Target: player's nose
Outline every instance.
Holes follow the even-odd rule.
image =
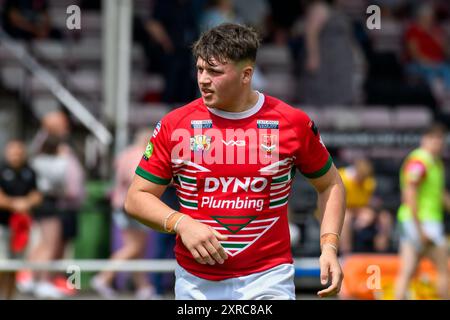
[[[211,79],[209,77],[206,73],[207,72],[203,72],[198,74],[198,81],[200,85],[204,85],[209,84],[211,83]]]

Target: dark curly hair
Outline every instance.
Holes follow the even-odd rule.
[[[260,44],[260,40],[257,32],[253,29],[244,25],[229,23],[225,23],[208,30],[203,33],[193,46],[193,54],[196,59],[201,58],[211,65],[213,60],[213,59],[221,63],[225,63],[230,61],[235,62],[239,62],[247,60],[255,62],[258,48]]]

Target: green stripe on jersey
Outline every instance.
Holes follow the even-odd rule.
[[[179,175],[178,174],[179,179],[183,181],[183,182],[196,184],[197,182],[197,180],[196,179],[192,179]]]
[[[171,179],[167,179],[161,178],[150,173],[139,167],[138,166],[135,172],[136,174],[149,181],[160,185],[166,185],[170,183]]]
[[[236,243],[229,243],[223,242],[221,243],[223,248],[243,248],[249,244],[247,243],[238,244]]]
[[[270,202],[269,206],[275,206],[281,204],[287,203],[288,201],[288,196],[285,197],[285,198],[275,201],[271,202],[273,201]]]
[[[179,197],[178,196],[180,203],[181,203],[185,205],[190,207],[194,207],[197,208],[198,206],[198,204],[194,202],[191,202],[183,200]]]
[[[282,176],[277,178],[274,178],[271,183],[275,183],[286,182],[293,179],[292,178],[295,176],[295,167],[292,167],[291,170]]]
[[[302,173],[304,176],[311,179],[318,178],[326,174],[331,167],[333,162],[332,159],[331,155],[330,155],[325,165],[320,169],[312,173]]]

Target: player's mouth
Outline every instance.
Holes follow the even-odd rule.
[[[202,96],[206,98],[211,97],[214,92],[214,91],[204,88],[201,89]]]

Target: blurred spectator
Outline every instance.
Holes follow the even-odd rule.
[[[67,163],[67,167],[64,177],[64,189],[65,193],[61,196],[57,204],[58,208],[61,213],[60,217],[62,226],[62,240],[59,247],[57,256],[62,259],[65,248],[69,241],[75,238],[77,234],[77,215],[82,205],[85,198],[85,177],[84,170],[73,149],[70,139],[70,125],[67,115],[61,111],[55,111],[47,114],[42,118],[41,128],[36,135],[30,148],[32,151],[36,152],[48,136],[54,136],[59,138],[61,143],[59,150],[59,154]]]
[[[36,187],[36,177],[34,171],[28,166],[25,146],[23,142],[18,140],[13,140],[7,143],[5,150],[5,160],[0,169],[0,260],[21,258],[24,253],[28,238],[28,230],[22,230],[27,233],[22,235],[21,249],[15,251],[13,245],[14,237],[9,227],[11,223],[11,219],[12,215],[25,216],[29,215],[34,207],[40,204],[42,198]],[[0,298],[11,299],[14,293],[15,283],[15,272],[0,273]]]
[[[398,8],[395,2],[390,6],[384,0],[381,4],[382,29],[378,31],[372,30],[368,30],[365,25],[365,21],[356,28],[357,36],[366,56],[368,64],[368,70],[364,87],[365,102],[369,105],[387,105],[391,106],[402,105],[425,105],[431,109],[434,113],[438,113],[437,102],[428,84],[419,77],[408,77],[405,72],[404,61],[401,59],[403,19],[399,17],[399,13],[398,9],[400,9],[400,16],[404,19],[409,19],[410,5]]]
[[[145,57],[145,71],[150,74],[162,74],[164,66],[162,60],[164,52],[161,46],[148,31],[146,26],[147,22],[141,17],[134,15],[133,20],[133,29],[132,33],[133,35],[133,41],[140,45],[144,53]]]
[[[240,22],[233,9],[231,0],[207,0],[206,8],[202,16],[199,26],[200,32],[203,32],[211,28],[224,23],[238,23]]]
[[[421,261],[425,257],[431,259],[437,272],[436,287],[439,299],[449,299],[448,243],[446,237],[444,221],[445,211],[450,211],[450,193],[445,187],[445,167],[442,158],[446,143],[447,129],[440,124],[432,124],[423,135],[419,147],[408,154],[400,169],[400,185],[402,202],[398,210],[398,221],[401,232],[399,254],[401,264],[397,280],[395,294],[395,299],[404,299],[409,298],[408,289]]]
[[[5,0],[3,7],[3,14],[2,18],[4,30],[13,38],[26,40],[51,38],[58,39],[62,38],[62,34],[56,29],[51,26],[51,21],[48,12],[48,4],[46,0]]]
[[[306,60],[303,67],[304,71],[300,80],[302,100],[307,104],[320,105],[325,105],[329,104],[338,105],[350,104],[353,100],[354,48],[353,34],[350,23],[345,15],[331,1],[313,1],[308,8],[305,24],[305,36]]]
[[[41,120],[41,127],[33,139],[29,147],[30,154],[34,154],[38,153],[47,137],[50,135],[57,136],[64,140],[68,138],[70,133],[69,126],[69,122],[67,116],[61,111],[53,111],[44,115]]]
[[[152,132],[148,130],[142,130],[136,135],[134,143],[120,154],[118,156],[115,161],[115,185],[112,197],[113,217],[114,221],[121,231],[123,246],[113,253],[110,259],[115,260],[138,259],[144,258],[149,230],[147,226],[131,218],[125,214],[123,207],[127,191],[133,178],[136,166],[142,156]],[[114,279],[115,273],[111,271],[103,271],[95,276],[91,281],[92,288],[103,297],[109,299],[116,298],[116,292],[112,287],[112,283]],[[139,272],[134,272],[133,277],[136,290],[136,299],[145,300],[150,299],[155,297],[155,290],[149,281],[145,273]]]
[[[92,10],[99,11],[99,13],[102,9],[102,0],[81,0],[80,3],[80,7],[82,11],[87,10]]]
[[[264,34],[265,28],[265,23],[268,16],[269,16],[270,10],[269,4],[267,0],[248,0],[244,1],[238,0],[232,0],[234,9],[237,14],[243,21],[247,25],[254,27],[260,33]]]
[[[420,75],[426,79],[432,88],[440,85],[435,82],[440,81],[447,90],[450,90],[450,65],[446,63],[446,36],[444,30],[436,23],[434,9],[430,4],[424,4],[418,8],[416,21],[410,25],[406,33],[406,50],[408,62],[407,70],[412,74]]]
[[[162,50],[160,61],[165,84],[162,101],[168,103],[177,103],[189,101],[195,99],[197,92],[195,76],[195,70],[190,47],[195,40],[198,34],[196,18],[192,1],[188,0],[156,0],[154,5],[152,17],[146,23],[145,28],[149,34],[159,46]],[[183,81],[179,81],[181,74],[183,77]]]
[[[68,166],[67,160],[59,154],[61,146],[60,139],[55,136],[48,136],[42,147],[41,152],[34,156],[31,162],[32,166],[36,172],[38,189],[43,195],[43,202],[35,211],[35,220],[39,229],[39,241],[30,253],[29,260],[34,261],[47,262],[56,259],[60,243],[62,240],[62,227],[58,202],[65,192],[65,177]],[[47,271],[37,271],[33,280],[37,281],[28,287],[33,290],[37,298],[62,298],[61,292],[53,285],[50,273]]]
[[[65,163],[65,168],[62,179],[63,184],[61,189],[63,193],[58,195],[55,205],[58,212],[57,218],[61,229],[60,239],[56,244],[54,259],[62,259],[69,244],[77,236],[78,214],[85,198],[85,176],[83,167],[73,150],[70,139],[70,125],[67,115],[61,111],[53,111],[45,115],[41,121],[41,127],[34,138],[30,146],[30,153],[37,154],[50,136],[59,139],[58,158]],[[26,292],[32,289],[33,283],[32,275],[26,272],[21,272],[19,279],[19,288]],[[64,294],[72,293],[67,289],[65,278],[56,276],[54,281],[60,291]]]
[[[269,18],[267,24],[269,29],[267,35],[269,38],[268,40],[275,43],[279,45],[287,45],[290,34],[291,29],[300,12],[301,5],[299,0],[287,0],[281,1],[273,0],[269,0],[270,6],[270,13]]]
[[[387,251],[389,244],[390,235],[392,226],[392,219],[388,211],[381,211],[378,216],[375,211],[371,206],[371,202],[376,186],[376,181],[373,172],[372,164],[367,159],[357,159],[352,166],[340,168],[339,172],[345,186],[347,199],[346,203],[347,209],[342,232],[340,249],[343,254],[347,254],[353,252],[364,252]]]
[[[233,9],[231,0],[208,0],[206,9],[202,17],[199,26],[200,31],[203,32],[211,28],[219,25],[223,23],[241,23],[242,19],[236,14]],[[253,77],[253,88],[260,91],[264,91],[266,84],[266,80],[261,72],[259,67],[255,66]]]

